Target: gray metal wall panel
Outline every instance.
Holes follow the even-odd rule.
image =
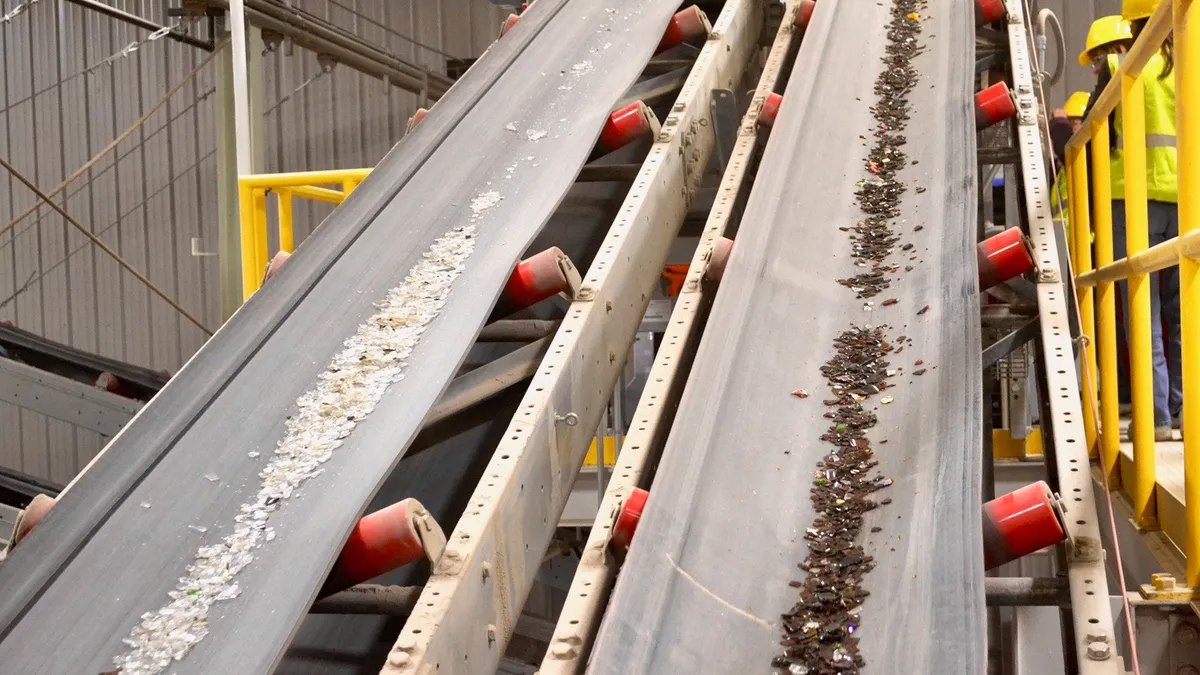
[[[48,191],[121,134],[204,59],[204,52],[167,40],[158,40],[108,64],[101,65],[128,44],[144,39],[148,33],[58,0],[41,0],[0,28],[0,155]],[[127,140],[72,184],[58,203],[212,329],[220,323],[217,257],[192,257],[193,237],[204,252],[217,249],[214,73],[212,66],[205,68]],[[44,207],[0,238],[0,318],[68,344],[149,367],[175,370],[203,343],[204,335],[100,251],[52,210]],[[267,117],[267,170],[290,171],[373,166],[400,137],[419,98],[342,66],[275,107],[277,101],[319,70],[311,52],[285,49],[264,58]],[[504,13],[483,0],[303,0],[299,5],[403,57],[440,71],[446,51],[456,57],[477,56],[493,41]],[[64,484],[102,448],[103,437],[0,403],[0,465]],[[0,175],[0,228],[37,199],[7,174]],[[331,206],[296,201],[296,235],[298,242],[331,212]],[[155,0],[105,0],[117,7],[165,24],[165,3]],[[1,16],[28,0],[0,0]],[[417,47],[406,37],[434,48]]]
[[[1121,13],[1120,0],[1048,0],[1036,3],[1036,8],[1047,8],[1054,12],[1062,25],[1066,40],[1066,70],[1059,82],[1045,89],[1049,105],[1060,107],[1071,93],[1080,90],[1091,92],[1095,85],[1095,78],[1091,73],[1091,68],[1078,65],[1077,57],[1086,43],[1086,35],[1092,21],[1101,16]],[[1052,47],[1047,47],[1047,62],[1043,68],[1048,72],[1055,70],[1055,58]]]

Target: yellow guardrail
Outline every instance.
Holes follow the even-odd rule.
[[[1200,54],[1200,0],[1162,0],[1067,148],[1071,248],[1082,332],[1088,337],[1083,353],[1082,378],[1086,441],[1099,456],[1109,487],[1122,489],[1130,500],[1137,523],[1146,528],[1161,528],[1186,555],[1188,586],[1200,588],[1200,431],[1200,238]],[[1179,508],[1162,481],[1178,482],[1174,478],[1157,476],[1157,449],[1154,435],[1151,339],[1150,273],[1178,264],[1181,277],[1181,320],[1183,395],[1183,523],[1177,522]],[[1174,36],[1174,77],[1176,96],[1179,237],[1148,247],[1147,155],[1143,69],[1173,30]],[[1116,296],[1114,282],[1129,280],[1128,338],[1132,413],[1132,460],[1122,460],[1118,400]],[[1119,104],[1121,111],[1125,193],[1126,258],[1113,261],[1113,238],[1109,116]],[[1089,239],[1094,230],[1095,264]],[[1087,179],[1090,154],[1091,185]]]
[[[275,194],[278,200],[277,221],[279,250],[291,253],[294,248],[292,197],[296,197],[336,204],[340,204],[353,189],[372,171],[368,168],[254,175],[239,177],[239,190],[242,281],[244,299],[248,299],[261,285],[264,270],[269,261],[268,240],[267,194]],[[337,188],[320,187],[331,185]]]

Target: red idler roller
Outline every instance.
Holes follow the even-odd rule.
[[[975,5],[975,21],[977,27],[998,21],[1006,18],[1007,12],[1003,0],[976,0]]]
[[[599,140],[589,159],[594,159],[615,151],[644,136],[656,136],[661,128],[659,121],[652,110],[643,101],[636,101],[611,113],[601,132]]]
[[[610,543],[616,549],[626,551],[630,546],[648,498],[648,492],[640,488],[634,488],[626,498],[620,509],[613,527]]]
[[[26,537],[45,517],[56,503],[56,499],[44,494],[38,494],[32,499],[27,507],[18,514],[12,536],[6,549],[10,550]]]
[[[975,95],[975,115],[977,128],[986,128],[1012,117],[1016,114],[1016,103],[1006,83],[998,82]]]
[[[100,373],[95,382],[95,387],[102,390],[121,396],[130,397],[130,396],[123,383],[113,374],[106,371]]]
[[[1066,538],[1058,504],[1048,485],[1044,481],[1039,481],[983,504],[983,528],[985,569],[991,569],[1062,541]]]
[[[409,498],[363,517],[355,526],[344,546],[320,594],[324,596],[341,591],[423,558],[435,564],[445,547],[446,541],[444,533],[430,514],[417,500]]]
[[[715,244],[709,258],[705,271],[705,278],[717,282],[721,280],[731,253],[734,241],[725,237],[720,237]]]
[[[278,251],[268,264],[264,277],[263,283],[276,275],[292,254],[285,251]]]
[[[690,42],[707,36],[711,31],[711,24],[705,13],[694,5],[676,13],[671,19],[661,41],[656,49],[655,54],[661,53],[686,42]]]
[[[506,282],[502,296],[492,314],[492,319],[498,319],[531,306],[556,294],[563,293],[573,299],[582,282],[581,277],[571,261],[559,247],[552,247],[519,262]]]
[[[429,110],[423,107],[417,109],[414,113],[408,120],[405,132],[405,134],[411,133],[416,126],[428,115]]]
[[[758,118],[758,125],[767,129],[772,128],[778,113],[782,101],[782,95],[772,92],[766,98],[760,110]]]
[[[14,325],[12,321],[10,320],[0,320],[0,325],[12,327]]]
[[[516,25],[520,17],[518,14],[510,14],[502,23],[497,40],[501,38]]]
[[[796,12],[794,20],[794,27],[799,30],[805,30],[810,23],[816,4],[816,0],[802,0]]]
[[[1024,237],[1019,227],[1014,226],[979,243],[977,247],[977,260],[980,292],[988,289],[1033,270],[1034,265],[1028,240]]]

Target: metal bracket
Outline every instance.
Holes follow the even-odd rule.
[[[732,155],[738,134],[738,128],[740,121],[737,109],[736,96],[733,91],[726,89],[715,89],[712,94],[711,107],[711,115],[714,129],[715,141],[714,153],[719,171],[723,174]]]
[[[1151,583],[1140,585],[1139,592],[1142,598],[1157,604],[1187,604],[1200,599],[1200,593],[1197,589],[1177,584],[1173,575],[1166,573],[1151,574]]]

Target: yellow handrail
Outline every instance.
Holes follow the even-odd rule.
[[[1167,533],[1186,554],[1188,586],[1200,587],[1200,300],[1200,132],[1197,128],[1200,106],[1200,0],[1162,0],[1080,128],[1068,142],[1067,162],[1073,258],[1082,331],[1088,339],[1083,355],[1083,382],[1098,382],[1099,402],[1094,388],[1084,391],[1084,422],[1093,422],[1099,409],[1099,458],[1108,486],[1125,490],[1132,503],[1136,520],[1143,527],[1157,527],[1161,494],[1157,479],[1154,425],[1150,274],[1174,265],[1179,265],[1183,388],[1183,428],[1192,432],[1184,435],[1185,526],[1168,525]],[[1179,236],[1149,248],[1144,67],[1174,31]],[[1117,396],[1117,333],[1114,282],[1128,280],[1129,309],[1128,313],[1131,402],[1132,470],[1123,475]],[[1114,261],[1109,114],[1121,105],[1121,139],[1124,166],[1126,257]],[[1095,264],[1093,268],[1091,236],[1094,228]]]
[[[268,249],[267,194],[274,193],[278,199],[278,234],[279,250],[289,252],[294,251],[293,212],[293,197],[297,197],[339,205],[371,172],[370,168],[252,175],[239,178],[239,192],[243,297],[247,300],[261,285],[264,270],[270,259]],[[338,185],[340,189],[325,188],[320,185]]]

